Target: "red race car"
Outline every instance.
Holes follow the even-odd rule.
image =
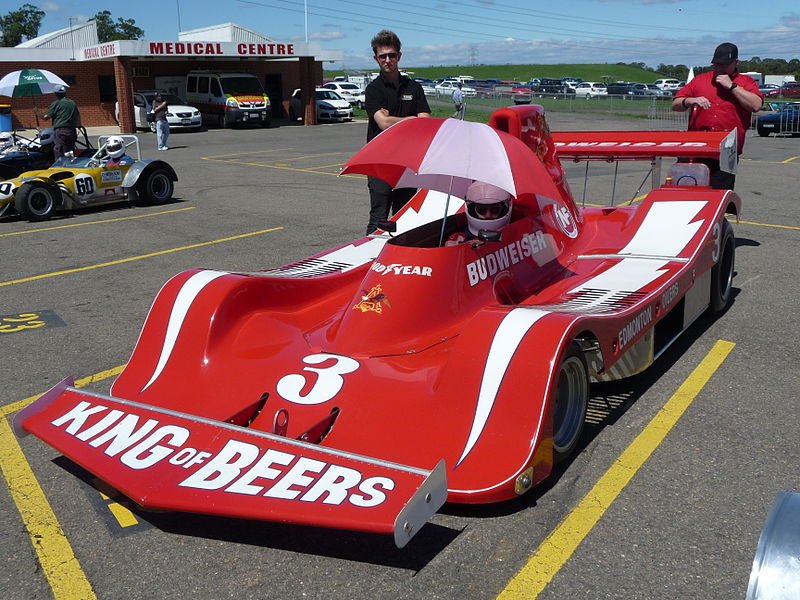
[[[107,396],[75,389],[66,379],[16,416],[17,431],[29,431],[143,506],[386,533],[402,547],[445,502],[490,503],[525,494],[579,447],[591,382],[624,378],[646,369],[701,313],[721,313],[731,300],[735,238],[725,215],[741,210],[737,194],[708,188],[708,169],[699,163],[675,163],[669,178],[638,205],[580,209],[573,201],[559,158],[604,160],[715,157],[728,169],[736,167],[735,132],[578,132],[550,135],[541,107],[532,105],[498,109],[487,125],[450,119],[412,119],[391,127],[353,156],[343,172],[376,175],[396,186],[421,188],[412,201],[377,233],[289,265],[249,274],[195,269],[175,276],[158,292],[129,363]],[[464,202],[476,180],[514,198],[501,229],[474,229]]]

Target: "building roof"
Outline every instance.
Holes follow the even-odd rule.
[[[95,45],[99,43],[96,24],[94,20],[84,22],[30,39],[16,46],[16,48],[52,48],[65,49],[72,48],[79,49],[83,47]]]
[[[274,43],[274,39],[252,30],[230,22],[181,32],[179,32],[179,41],[213,41],[259,43]]]

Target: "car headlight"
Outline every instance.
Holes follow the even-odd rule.
[[[226,107],[229,108],[239,108],[239,105],[237,101],[233,98],[228,98],[226,101]]]

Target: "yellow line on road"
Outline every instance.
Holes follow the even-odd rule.
[[[44,574],[51,588],[55,600],[94,600],[96,596],[71,547],[45,495],[27,461],[6,417],[23,408],[38,398],[39,394],[0,408],[0,469],[6,481],[11,496],[27,530]],[[115,376],[125,367],[122,365],[75,381],[77,388]]]
[[[2,282],[0,282],[0,287],[2,287],[81,272],[118,265],[168,254],[233,241],[266,233],[282,230],[283,226],[271,228],[209,241],[163,250],[142,255],[134,256],[107,262],[54,272]]]
[[[783,225],[775,224],[761,223],[745,221],[739,221],[740,224],[744,224],[763,227],[779,228],[793,230],[800,230],[800,226]]]
[[[790,158],[780,162],[780,164],[786,164],[794,161],[799,158],[800,158],[800,156],[794,156]]]
[[[5,237],[45,232],[62,229],[72,228],[111,223],[136,219],[140,219],[186,211],[194,209],[196,207],[184,207],[184,208],[162,211],[153,213],[94,221],[53,226],[21,231],[0,234],[0,237]]]
[[[720,340],[715,345],[653,419],[619,457],[581,501],[550,534],[537,549],[529,560],[512,579],[497,598],[505,600],[533,600],[538,596],[567,561],[652,453],[661,443],[735,346],[732,342]]]

